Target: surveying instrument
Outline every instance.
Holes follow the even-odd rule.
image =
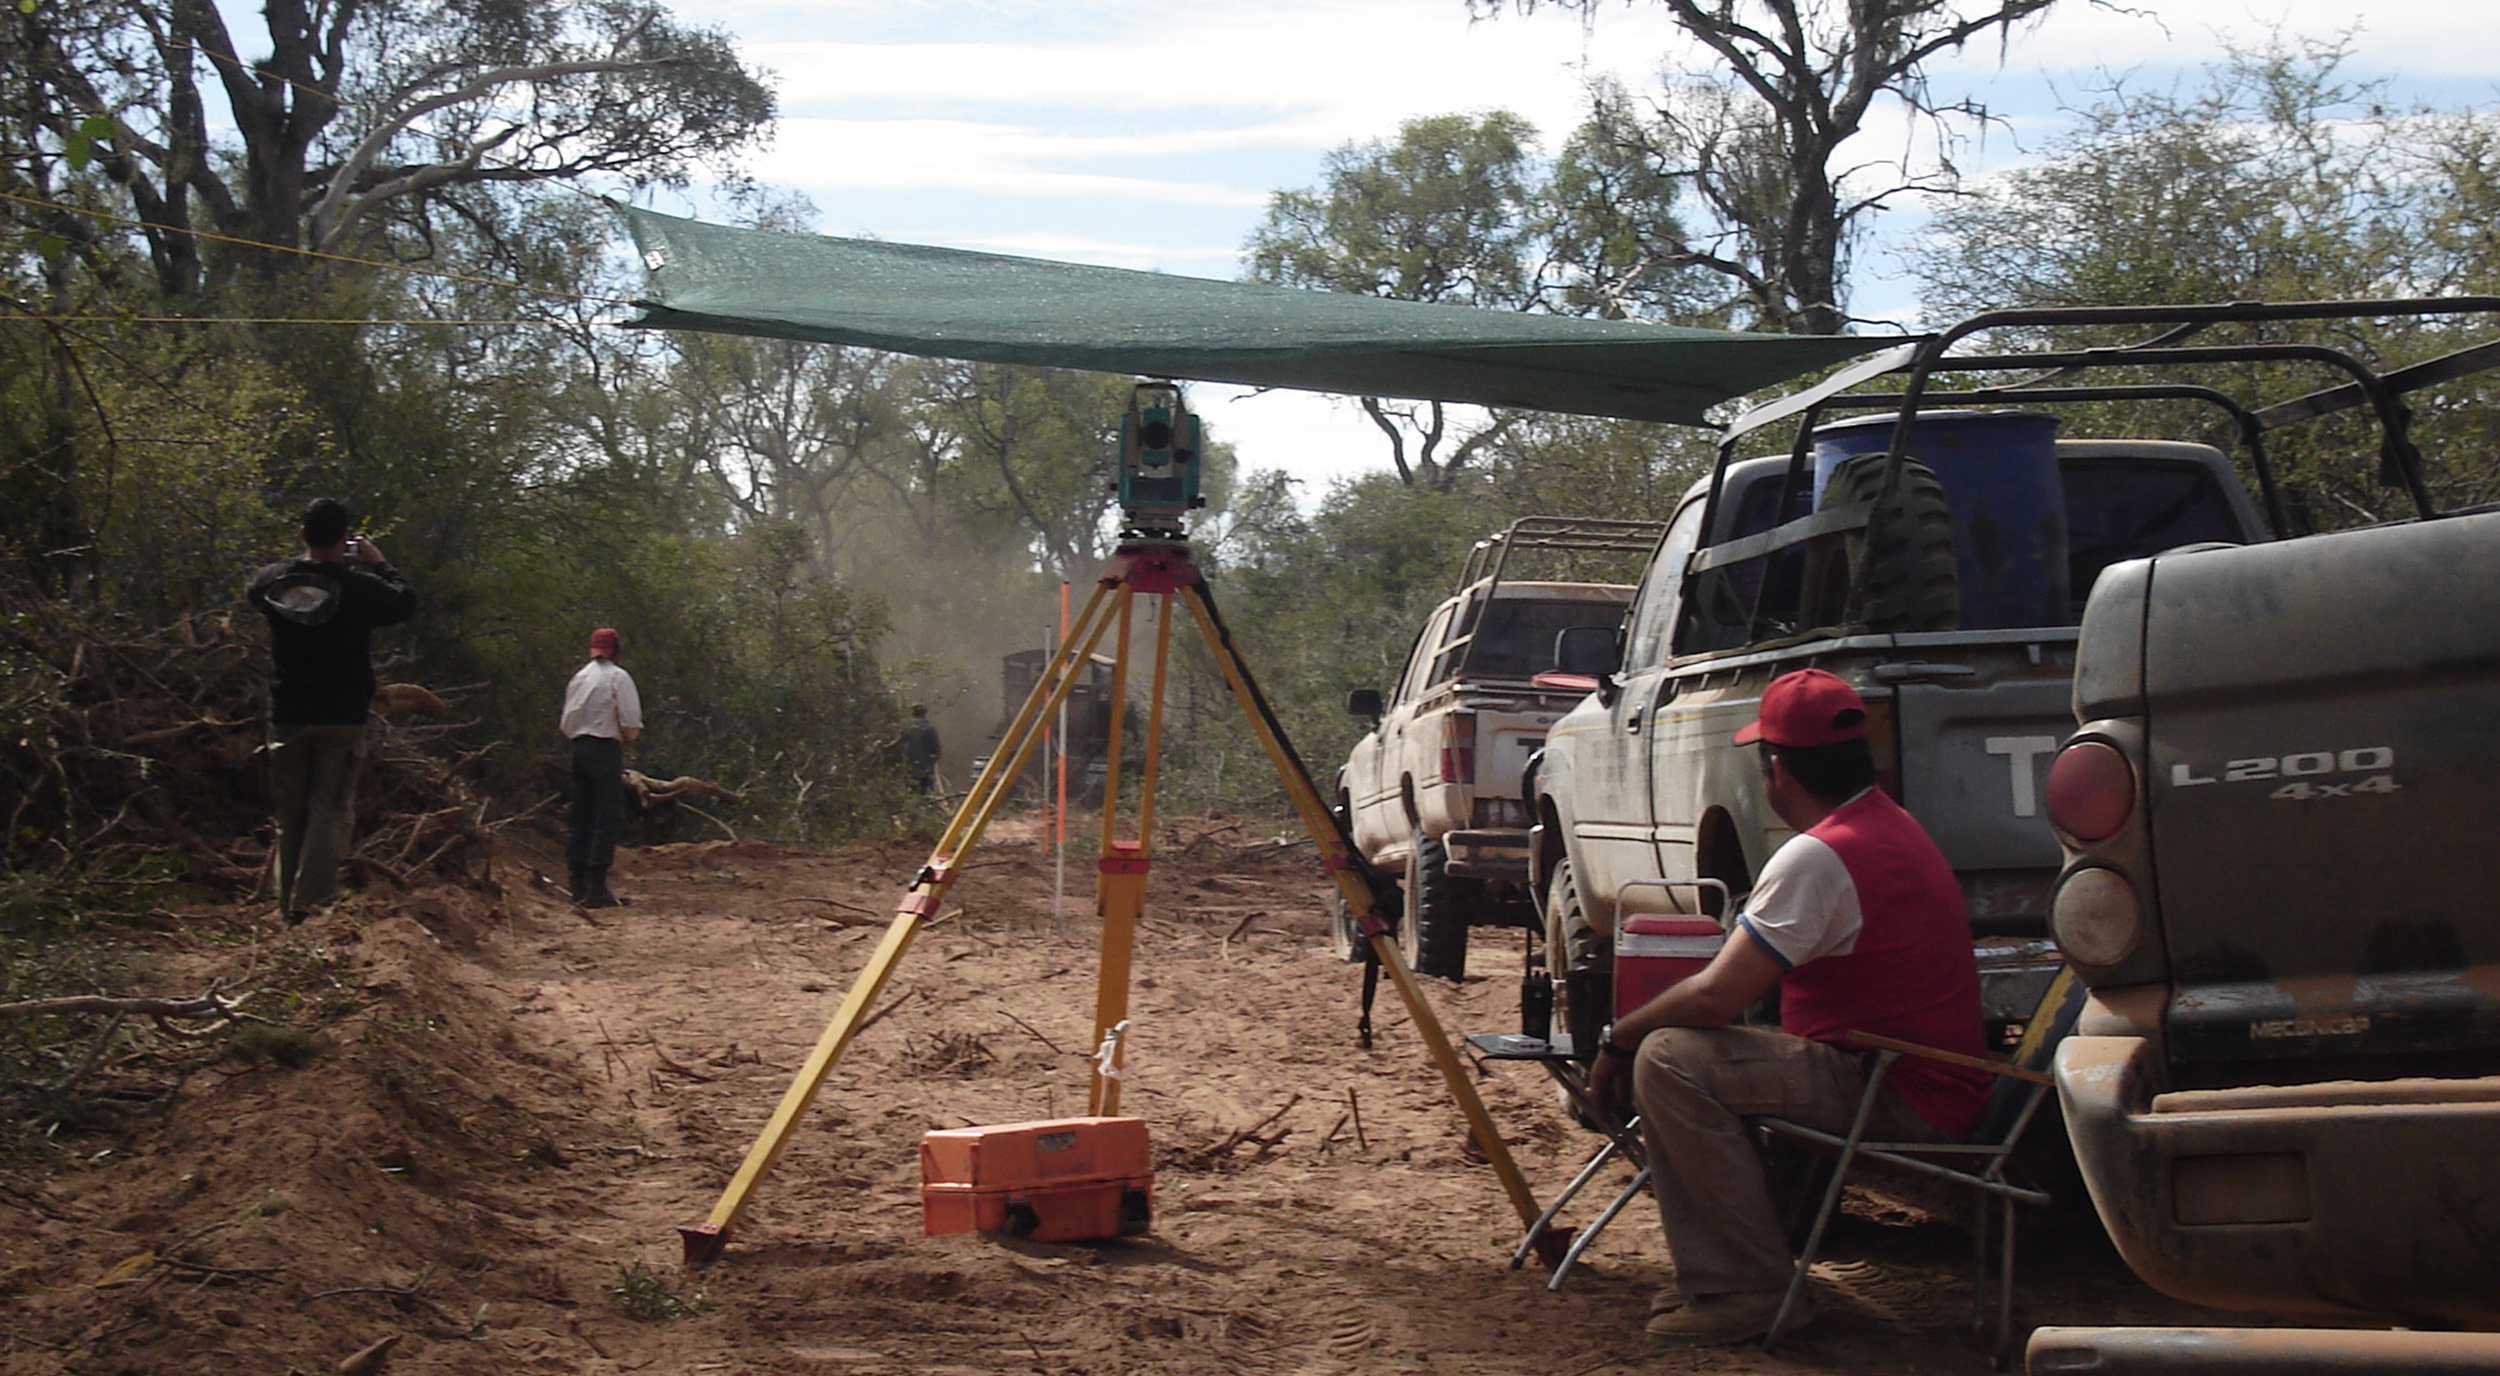
[[[1186,513],[1201,506],[1202,429],[1176,383],[1138,383],[1120,423],[1117,495],[1124,519],[1120,538],[1094,589],[922,866],[896,905],[893,920],[705,1223],[680,1229],[687,1266],[714,1261],[827,1074],[860,1028],[923,924],[934,916],[1058,708],[1106,635],[1115,631],[1111,701],[1126,704],[1133,610],[1139,595],[1155,598],[1155,632],[1133,839],[1120,837],[1124,710],[1115,706],[1109,721],[1097,885],[1101,934],[1088,1113],[1117,1115],[1135,932],[1149,876],[1166,677],[1175,601],[1185,607],[1270,761],[1380,969],[1386,971],[1482,1151],[1523,1222],[1540,1223],[1538,1206],[1394,938],[1397,887],[1355,850],[1345,824],[1322,799],[1218,613],[1183,533]]]

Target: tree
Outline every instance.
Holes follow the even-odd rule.
[[[1786,333],[1837,334],[1847,326],[1846,284],[1851,250],[1869,219],[1905,194],[1949,191],[1957,182],[1950,153],[1961,128],[1987,118],[1984,108],[1968,100],[1942,100],[1929,88],[1924,69],[1929,60],[1993,33],[2002,38],[2045,12],[2055,0],[1850,0],[1661,0],[1680,27],[1717,59],[1718,69],[1676,77],[1646,107],[1614,82],[1595,82],[1587,138],[1605,147],[1617,165],[1646,165],[1650,178],[1686,189],[1705,217],[1701,234],[1661,240],[1658,253],[1667,264],[1700,269],[1725,280],[1727,312],[1736,323]],[[1932,140],[1934,163],[1925,168],[1888,160],[1844,161],[1844,150],[1883,101],[1894,103]],[[1479,16],[1555,3],[1593,15],[1600,0],[1468,0]]]
[[[2344,77],[2345,45],[2334,41],[2281,43],[2230,56],[2185,91],[2111,87],[2079,115],[2079,127],[2036,165],[2015,170],[1945,209],[1914,264],[1928,314],[1943,319],[1998,307],[2330,299],[2472,291],[2500,281],[2489,225],[2500,210],[2500,128],[2489,114],[2397,109],[2381,84]],[[2411,505],[2376,482],[2376,447],[2360,416],[2337,416],[2276,432],[2267,442],[2299,524],[2317,529],[2402,515]],[[2470,378],[2445,388],[2424,443],[2432,492],[2447,506],[2500,497],[2488,407],[2457,404],[2492,385]],[[2473,326],[2433,317],[2347,326],[2344,345],[2381,367],[2399,366],[2478,342]],[[2214,442],[2235,453],[2237,438],[2208,408],[2121,410],[2091,418],[2109,433],[2210,433]],[[2338,380],[2313,369],[2243,365],[2230,389],[2271,401]],[[2094,345],[2134,336],[2132,331],[2030,332],[2026,342]]]
[[[1664,182],[1604,144],[1576,136],[1550,167],[1537,155],[1535,130],[1513,113],[1445,115],[1407,121],[1395,141],[1343,146],[1329,156],[1320,188],[1275,193],[1266,219],[1245,247],[1248,275],[1260,281],[1405,300],[1617,318],[1658,318],[1677,314],[1685,292],[1675,271],[1650,245],[1677,234]],[[1520,422],[1519,412],[1493,410],[1484,424],[1466,428],[1446,404],[1363,398],[1360,405],[1389,442],[1392,466],[1407,485],[1446,493]]]
[[[1409,120],[1394,143],[1349,144],[1328,155],[1321,188],[1273,194],[1267,216],[1244,250],[1249,277],[1264,282],[1413,301],[1523,310],[1536,300],[1532,254],[1534,129],[1517,115],[1499,111],[1479,116],[1449,115]],[[1453,435],[1450,409],[1438,401],[1411,403],[1364,397],[1360,406],[1389,441],[1393,465],[1403,482],[1445,492],[1471,458],[1510,422],[1499,416],[1471,433]]]
[[[679,26],[659,10],[619,2],[535,7],[496,0],[331,0],[328,4],[272,3],[262,8],[268,52],[251,54],[211,0],[146,0],[130,5],[60,0],[11,8],[9,64],[44,113],[39,123],[70,162],[91,159],[139,219],[159,289],[170,298],[198,292],[209,272],[195,228],[251,243],[360,257],[383,249],[425,257],[443,216],[474,217],[473,189],[611,175],[633,184],[679,181],[696,162],[729,153],[757,136],[774,115],[771,94],[735,61],[725,34]],[[265,277],[288,276],[306,262],[286,254],[244,254]]]

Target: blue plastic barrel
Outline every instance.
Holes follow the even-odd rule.
[[[2055,444],[2059,417],[2040,412],[1946,410],[1919,414],[1913,429],[1908,455],[1933,470],[1945,491],[1952,517],[1964,630],[2072,624],[2064,497]],[[1815,490],[1818,503],[1829,475],[1850,455],[1886,452],[1897,418],[1889,413],[1832,423],[1815,429]]]

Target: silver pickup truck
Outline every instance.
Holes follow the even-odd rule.
[[[1688,909],[1703,889],[1632,881],[1716,879],[1740,897],[1789,832],[1763,801],[1754,752],[1730,743],[1773,677],[1815,666],[1846,678],[1869,703],[1880,783],[1920,819],[1957,871],[1974,924],[1989,1018],[2010,1031],[2030,1015],[2059,961],[2048,939],[2049,898],[2060,855],[2041,810],[2047,764],[2068,733],[2078,588],[2112,560],[2192,542],[2264,539],[2255,511],[2222,452],[2199,443],[2054,441],[2050,418],[2008,412],[1951,412],[1923,417],[1914,442],[1925,456],[1972,449],[1975,462],[1996,462],[1998,443],[2029,444],[2028,465],[2047,470],[2062,516],[2052,569],[2037,553],[2019,576],[2036,580],[2037,596],[2008,602],[1982,625],[1963,626],[1957,607],[1898,606],[1888,626],[1815,621],[1804,547],[1708,563],[1711,551],[1746,551],[1766,533],[1826,507],[1779,456],[1737,461],[1693,487],[1670,521],[1595,693],[1550,731],[1529,799],[1538,823],[1536,858],[1546,900],[1547,949],[1566,1024],[1579,1045],[1608,1019],[1612,934],[1619,912]],[[1879,454],[1827,464],[1825,493],[1880,466]],[[1912,550],[1957,585],[1952,553]],[[1934,516],[1961,536],[1977,518],[1955,514],[1948,499]],[[1851,438],[1859,428],[1842,424],[1823,431]]]
[[[1869,699],[1880,779],[1935,837],[1960,878],[1979,948],[1986,1014],[2010,1038],[2059,964],[2048,921],[2061,856],[2043,809],[2047,767],[2073,729],[2068,709],[2082,604],[2104,568],[2187,545],[2251,545],[2300,526],[2276,475],[2279,428],[2346,408],[2402,430],[2390,387],[2423,387],[2468,369],[2447,364],[2385,384],[2322,324],[2311,343],[2283,339],[2286,323],[2454,314],[2474,303],[2413,301],[2018,310],[1977,316],[1740,417],[1728,429],[1717,468],[1674,513],[1624,625],[1612,636],[1574,632],[1558,650],[1558,666],[1596,691],[1553,729],[1523,793],[1536,822],[1532,855],[1560,1019],[1579,1046],[1607,1020],[1612,932],[1621,911],[1712,908],[1719,887],[1740,899],[1787,832],[1762,802],[1753,759],[1729,742],[1773,676],[1808,665],[1839,673]],[[2281,378],[2292,367],[2324,369],[2340,386],[2260,412],[2203,379]],[[2070,429],[2124,410],[2180,438],[2093,439]],[[2388,458],[2380,471],[2420,511],[2430,509],[2422,479]],[[2054,341],[2019,353],[1969,348],[2007,338]],[[1756,435],[1777,435],[1784,453],[1745,457]],[[2092,348],[2055,342],[2055,330],[2095,331]]]

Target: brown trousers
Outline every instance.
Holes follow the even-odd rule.
[[[1755,1143],[1741,1120],[1750,1115],[1776,1116],[1836,1133],[1845,1133],[1864,1094],[1869,1067],[1858,1053],[1766,1028],[1734,1026],[1713,1029],[1669,1028],[1654,1032],[1643,1042],[1634,1066],[1634,1092],[1663,1228],[1681,1289],[1689,1296],[1760,1291],[1787,1285],[1795,1266]],[[1941,1141],[1943,1136],[1886,1086],[1875,1107],[1868,1129],[1870,1141]]]
[[[273,725],[267,754],[268,776],[278,834],[276,850],[276,894],[282,911],[295,916],[331,900],[336,892],[339,866],[350,851],[354,817],[354,791],[365,756],[365,724]]]

